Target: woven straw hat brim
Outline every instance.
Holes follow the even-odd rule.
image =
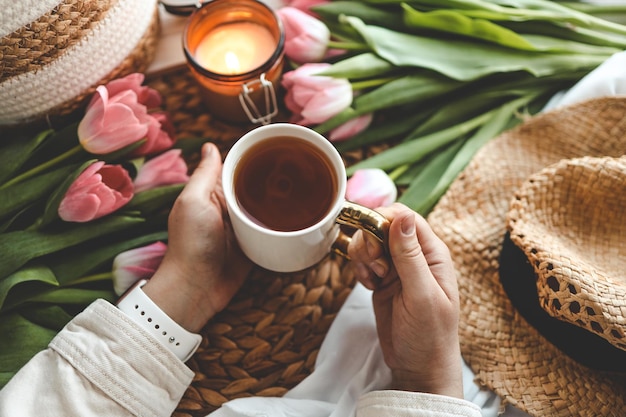
[[[626,98],[608,97],[585,102],[539,115],[496,138],[482,148],[463,172],[452,184],[428,218],[433,228],[449,247],[457,272],[461,304],[459,331],[463,356],[476,375],[477,380],[500,395],[505,401],[535,416],[626,416],[626,376],[601,372],[580,365],[547,341],[518,314],[507,297],[499,279],[499,256],[506,231],[506,216],[515,191],[533,174],[561,160],[586,156],[601,157],[605,156],[620,157],[626,151]]]
[[[508,214],[508,227],[511,239],[524,253],[535,271],[539,303],[551,316],[596,334],[624,352],[623,358],[626,359],[626,223],[626,158],[600,158],[585,157],[562,161],[545,169],[534,175],[517,191]]]

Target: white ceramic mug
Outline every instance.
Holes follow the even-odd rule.
[[[253,129],[240,138],[233,146],[226,157],[223,168],[222,181],[227,208],[236,237],[242,250],[248,258],[258,265],[269,270],[280,272],[292,272],[305,269],[316,264],[332,251],[346,257],[350,237],[340,230],[339,224],[360,228],[370,233],[385,246],[389,222],[384,216],[372,210],[345,200],[346,180],[346,173],[343,161],[335,147],[323,136],[311,129],[299,125],[286,123],[276,123]],[[326,155],[332,166],[337,182],[336,193],[326,215],[319,221],[311,226],[299,230],[289,231],[278,231],[267,228],[256,223],[248,217],[239,205],[235,192],[234,179],[237,166],[241,159],[251,147],[259,143],[277,137],[295,137],[313,144]]]

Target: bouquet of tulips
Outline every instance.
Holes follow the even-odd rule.
[[[185,152],[195,152],[200,144],[195,141],[176,141],[166,112],[158,111],[162,99],[157,91],[143,85],[143,74],[132,74],[98,87],[81,120],[58,131],[47,130],[31,138],[21,138],[1,144],[0,161],[0,331],[4,335],[0,342],[0,386],[4,385],[13,374],[37,352],[46,347],[50,339],[78,312],[95,299],[102,298],[112,301],[137,279],[150,276],[159,264],[166,248],[168,211],[188,178],[188,169],[180,142],[185,142]]]
[[[383,170],[403,192],[398,200],[426,215],[454,179],[481,146],[501,132],[514,126],[526,116],[540,111],[554,94],[571,86],[612,55],[626,49],[626,25],[617,22],[624,19],[625,5],[539,0],[340,0],[333,1],[293,0],[278,11],[286,29],[285,51],[293,66],[283,77],[287,106],[293,113],[292,122],[309,126],[328,137],[341,152],[381,142],[391,145],[387,149],[348,168],[349,176],[361,170]]]

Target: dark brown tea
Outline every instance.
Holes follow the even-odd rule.
[[[254,222],[269,229],[280,231],[295,231],[314,225],[326,215],[335,200],[338,186],[335,171],[329,159],[323,152],[307,141],[294,137],[283,136],[270,139],[254,145],[243,155],[237,165],[234,175],[234,187],[239,206]]]

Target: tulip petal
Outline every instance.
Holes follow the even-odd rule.
[[[371,123],[374,116],[370,113],[365,115],[352,119],[329,132],[328,137],[331,142],[337,142],[347,140],[366,129]]]
[[[69,187],[60,203],[58,210],[59,217],[64,221],[73,222],[84,222],[93,220],[114,212],[133,198],[133,186],[132,181],[127,171],[119,165],[106,165],[101,160],[92,164],[84,170]]]
[[[351,201],[373,209],[383,206],[389,205],[395,201],[397,197],[397,189],[394,182],[383,170],[376,168],[366,169],[357,170],[348,181],[346,187],[346,199]]]
[[[172,149],[147,161],[139,170],[135,179],[134,184],[135,193],[162,186],[186,183],[189,179],[188,173],[188,168],[183,158],[182,158],[180,149]]]
[[[112,271],[114,290],[117,295],[121,295],[136,282],[141,279],[148,279],[152,276],[160,264],[164,256],[168,246],[162,242],[157,242],[143,247],[133,249],[120,253],[114,258]]]

